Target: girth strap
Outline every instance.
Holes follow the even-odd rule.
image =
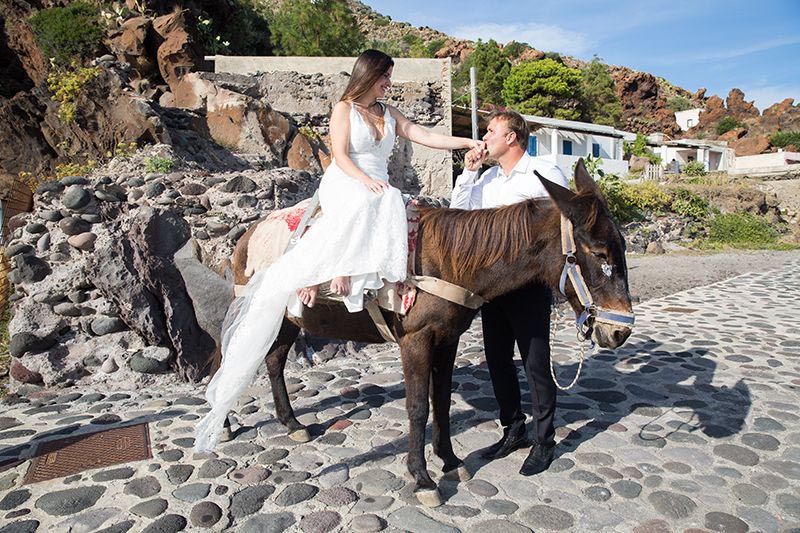
[[[480,296],[462,287],[438,278],[427,276],[412,276],[406,281],[421,290],[461,306],[473,309],[477,309],[483,305],[486,301]]]
[[[392,333],[381,312],[376,299],[372,299],[366,300],[365,298],[364,306],[379,332],[384,340],[391,343],[397,343],[397,341]]]

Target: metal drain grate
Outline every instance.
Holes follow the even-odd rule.
[[[148,427],[145,423],[43,442],[38,447],[34,458],[24,480],[25,484],[38,482],[67,476],[91,469],[152,458]]]

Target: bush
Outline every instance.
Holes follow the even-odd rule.
[[[502,93],[504,84],[511,70],[511,63],[493,39],[486,42],[478,40],[473,53],[468,56],[454,74],[453,81],[454,100],[469,104],[470,74],[469,76],[470,67],[475,66],[476,70],[477,96],[480,103],[488,103],[499,105],[503,103]]]
[[[275,49],[280,55],[295,56],[355,56],[362,50],[366,40],[359,29],[355,18],[346,0],[284,0],[274,14],[270,24]]]
[[[800,148],[800,131],[780,131],[773,133],[770,137],[770,142],[774,147],[783,148],[789,145],[793,145],[798,148]]]
[[[66,66],[75,61],[79,61],[91,56],[96,50],[101,40],[102,32],[99,17],[99,9],[85,2],[79,1],[63,7],[55,7],[38,11],[29,20],[35,40],[46,57],[53,59],[57,66]]]
[[[694,107],[690,99],[684,96],[677,95],[667,99],[667,107],[671,110],[676,112],[691,109]]]
[[[730,116],[726,116],[718,123],[716,130],[718,135],[723,135],[723,134],[738,128],[742,128],[746,125],[739,120],[735,118]]]
[[[168,173],[172,171],[174,167],[174,160],[168,157],[153,156],[145,158],[145,171],[149,173],[151,172],[158,173]]]
[[[86,85],[100,74],[100,67],[85,68],[77,68],[73,70],[58,68],[52,70],[48,76],[47,80],[48,88],[53,94],[52,99],[60,103],[58,111],[59,120],[64,124],[68,124],[74,121],[77,109],[76,104],[76,100]]]
[[[653,182],[644,182],[635,185],[623,182],[619,177],[613,174],[608,174],[597,181],[606,199],[611,214],[621,223],[626,223],[643,219],[646,211],[658,211],[668,207],[671,197],[657,184]]]
[[[739,247],[754,245],[759,246],[775,244],[779,234],[767,221],[760,217],[746,212],[719,214],[711,219],[709,229],[709,241],[714,243],[723,244]]]
[[[583,120],[597,124],[621,127],[622,109],[621,103],[616,93],[615,84],[608,71],[608,67],[602,63],[598,57],[595,56],[585,69],[581,71],[582,79],[581,91],[578,97],[581,103],[581,111]]]
[[[704,164],[698,161],[691,161],[684,166],[683,170],[683,174],[690,176],[706,176],[707,172]]]
[[[688,217],[699,220],[704,219],[709,213],[710,206],[706,200],[686,189],[681,188],[674,191],[670,207],[671,211],[683,217]]]
[[[546,58],[536,61],[521,63],[513,67],[503,85],[502,95],[506,104],[523,113],[569,120],[580,119],[579,98],[582,76],[579,70],[570,68],[550,58]]]

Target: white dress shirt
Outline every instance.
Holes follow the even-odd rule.
[[[450,207],[467,210],[471,209],[492,208],[516,203],[531,198],[550,197],[533,170],[537,170],[545,179],[567,188],[568,184],[566,177],[556,165],[545,160],[534,158],[525,152],[507,177],[499,165],[491,167],[478,178],[478,171],[465,170],[456,180],[451,198]]]

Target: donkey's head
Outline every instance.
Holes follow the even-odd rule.
[[[633,318],[627,276],[624,238],[610,216],[605,200],[598,186],[586,170],[583,160],[579,159],[575,171],[576,194],[539,176],[542,183],[560,211],[572,223],[574,239],[574,252],[566,251],[566,281],[562,283],[563,289],[576,314],[586,316],[586,328],[593,328],[594,338],[601,347],[615,348],[623,344],[631,333]],[[582,294],[581,281],[575,278],[582,278],[589,295]],[[564,228],[562,223],[562,242],[564,239]],[[570,238],[566,237],[568,249]],[[569,267],[576,264],[579,269]]]

